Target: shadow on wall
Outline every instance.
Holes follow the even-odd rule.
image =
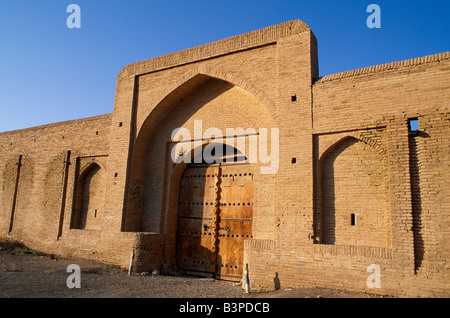
[[[414,248],[415,272],[417,272],[422,265],[425,255],[425,249],[423,237],[422,212],[422,206],[420,182],[420,152],[418,149],[420,142],[420,138],[430,138],[430,134],[418,130],[411,132],[411,128],[408,140],[409,144],[409,155],[410,173],[411,193],[412,217],[413,227],[412,225]]]

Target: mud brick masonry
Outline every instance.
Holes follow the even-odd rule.
[[[301,287],[322,287],[406,297],[449,297],[450,125],[450,52],[318,77],[317,40],[306,23],[295,20],[234,37],[125,66],[118,75],[113,113],[88,118],[0,133],[0,239],[21,241],[32,248],[61,256],[87,258],[128,268],[133,252],[135,273],[157,270],[169,274],[180,272],[240,281],[247,267],[251,291]],[[177,142],[171,139],[173,129],[183,127],[193,131],[195,120],[202,120],[203,133],[209,128],[279,129],[279,170],[273,175],[262,174],[259,169],[262,164],[239,160],[229,164],[173,163],[171,153]],[[380,267],[380,288],[369,288],[367,267],[373,263]],[[249,157],[249,147],[242,149],[236,146],[236,152]],[[201,140],[201,147],[221,139]],[[233,139],[243,138],[249,142],[251,135],[242,135]],[[417,121],[419,129],[411,128]]]

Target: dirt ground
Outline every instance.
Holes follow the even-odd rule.
[[[0,298],[235,298],[245,299],[254,298],[369,298],[374,297],[367,294],[361,294],[325,289],[298,289],[280,290],[264,293],[252,293],[246,294],[240,285],[232,282],[216,280],[211,278],[181,277],[158,275],[133,275],[129,276],[126,270],[83,259],[63,259],[37,253],[12,243],[0,242]],[[67,272],[67,268],[71,263],[79,266],[81,270],[81,288],[68,288],[67,280],[73,271]]]

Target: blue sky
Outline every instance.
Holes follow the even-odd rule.
[[[121,68],[128,64],[207,43],[295,19],[300,19],[308,24],[318,39],[320,76],[363,67],[450,51],[450,0],[411,1],[401,0],[258,0],[230,0],[224,1],[208,0],[169,0],[163,1],[125,0],[0,0],[0,131],[20,129],[49,123],[82,118],[113,112],[116,77]],[[368,4],[379,4],[381,11],[381,29],[369,29],[366,24]],[[66,24],[67,17],[71,14],[66,12],[67,6],[72,3],[81,6],[81,29],[69,29]]]

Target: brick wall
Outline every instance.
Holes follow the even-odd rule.
[[[314,244],[302,244],[288,240],[280,240],[270,249],[249,245],[247,255],[254,278],[253,288],[260,289],[306,286],[327,287],[401,296],[448,296],[448,274],[444,260],[448,258],[448,248],[444,238],[446,230],[436,230],[447,228],[449,215],[442,208],[448,195],[447,188],[438,186],[447,176],[449,157],[448,147],[449,53],[327,76],[317,81],[313,87],[314,165]],[[371,289],[366,286],[367,268],[372,263],[381,267],[381,289]],[[368,215],[360,215],[369,223],[359,224],[357,212],[355,227],[348,222],[349,210],[362,210]],[[419,132],[411,135],[408,130],[408,118],[419,118]],[[335,240],[329,238],[327,232],[331,223]],[[433,211],[424,209],[424,194]],[[277,261],[267,261],[272,253],[278,254]],[[433,264],[429,263],[428,253],[433,253]],[[426,144],[430,145],[427,149],[421,148]],[[433,160],[424,158],[433,155]]]

